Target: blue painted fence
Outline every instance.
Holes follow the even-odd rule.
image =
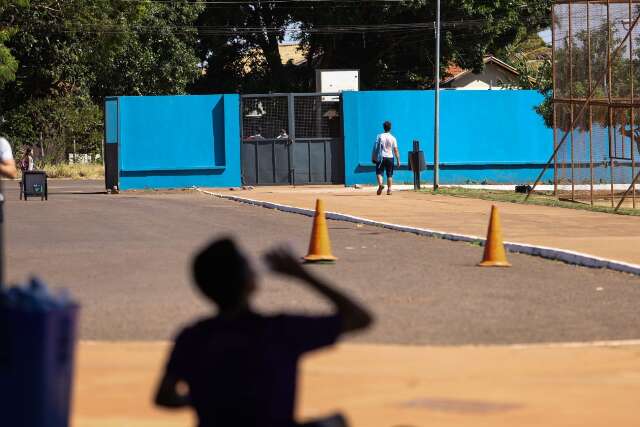
[[[533,109],[544,100],[536,91],[443,91],[441,95],[441,183],[446,184],[475,182],[504,183],[528,182],[534,180],[552,152],[553,135]],[[420,141],[428,163],[433,163],[434,91],[387,91],[383,92],[347,92],[343,94],[345,145],[346,184],[375,183],[374,167],[371,162],[371,153],[376,135],[382,131],[382,124],[386,119],[393,123],[392,133],[397,137],[403,164],[408,162],[408,153],[412,148],[414,138]],[[405,165],[396,174],[396,182],[412,182],[412,174]],[[423,180],[432,181],[432,168],[422,174]],[[552,169],[544,179],[553,179]]]
[[[238,95],[208,95],[202,96],[120,97],[107,99],[105,106],[105,140],[107,144],[117,144],[117,180],[121,189],[165,188],[182,188],[194,186],[225,187],[241,185],[240,136],[240,100]],[[552,133],[533,109],[543,99],[536,91],[443,91],[441,121],[441,181],[445,184],[478,182],[501,183],[530,183],[537,175],[552,152]],[[375,182],[374,168],[371,162],[371,152],[376,135],[382,131],[382,124],[386,119],[393,123],[393,132],[398,139],[403,165],[396,175],[396,182],[412,182],[412,176],[406,165],[413,139],[418,139],[429,163],[433,161],[433,139],[434,93],[430,91],[378,91],[374,92],[347,92],[343,94],[345,177],[347,185]],[[423,179],[428,182],[432,177],[432,171],[423,172]],[[544,180],[552,179],[554,172],[550,170]]]
[[[107,99],[106,108],[106,142],[119,144],[118,160],[119,186],[122,190],[150,188],[184,188],[194,186],[223,187],[240,185],[240,156],[239,95],[208,95],[200,96],[120,97]]]

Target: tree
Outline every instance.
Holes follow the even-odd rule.
[[[434,84],[434,34],[432,23],[435,19],[435,0],[408,0],[403,2],[372,2],[362,1],[310,2],[294,7],[287,3],[260,1],[253,4],[238,1],[238,5],[225,6],[209,5],[200,22],[200,53],[202,61],[207,63],[207,76],[203,79],[209,83],[223,81],[225,89],[230,86],[238,90],[259,86],[262,92],[286,90],[312,90],[314,86],[314,69],[319,68],[355,68],[360,70],[362,84],[366,89],[407,88],[428,88]],[[489,2],[482,0],[443,0],[442,65],[453,61],[464,67],[478,71],[482,68],[484,56],[508,45],[518,38],[548,26],[551,0],[517,0],[506,2]],[[298,41],[307,58],[306,67],[283,67],[276,48],[276,41],[284,39],[288,31],[290,37]]]
[[[222,5],[209,2],[197,22],[199,30],[198,41],[198,48],[201,61],[206,67],[206,73],[192,89],[197,92],[250,91],[254,90],[283,91],[290,88],[287,74],[281,59],[278,45],[285,40],[287,28],[293,21],[292,13],[293,7],[289,4],[265,1],[247,2],[243,0],[238,0]]]
[[[65,162],[69,153],[74,152],[95,155],[101,153],[103,117],[100,107],[92,102],[88,97],[78,96],[57,96],[30,100],[9,111],[5,117],[6,121],[3,129],[10,137],[17,152],[26,146],[33,146],[40,149],[42,153],[42,160],[46,163],[52,163]]]
[[[125,4],[122,9],[111,11],[112,16],[105,18],[106,23],[96,26],[96,33],[101,37],[107,37],[100,43],[96,43],[98,54],[93,54],[90,62],[94,70],[95,80],[90,93],[96,100],[108,95],[149,95],[184,94],[188,85],[200,75],[199,60],[195,51],[197,31],[193,26],[203,8],[201,4],[183,0],[163,3],[155,2],[140,2],[133,11]]]
[[[15,74],[18,68],[18,63],[5,44],[15,33],[15,28],[11,27],[12,23],[11,14],[4,14],[9,8],[13,9],[17,7],[25,6],[28,4],[28,0],[15,0],[11,1],[7,0],[0,0],[0,90],[7,82],[15,80]]]
[[[185,93],[187,85],[199,75],[198,60],[194,50],[196,33],[193,23],[202,9],[200,5],[187,0],[167,2],[142,1],[138,2],[117,2],[106,0],[32,0],[27,8],[0,8],[0,20],[11,19],[12,26],[18,30],[6,45],[18,64],[16,80],[7,84],[0,92],[0,117],[4,116],[5,124],[0,119],[0,129],[17,143],[29,143],[39,139],[41,130],[47,144],[56,146],[45,151],[52,160],[62,160],[69,151],[74,138],[84,147],[91,148],[96,155],[100,147],[95,141],[96,111],[100,117],[104,95],[152,95]],[[83,120],[89,128],[82,130],[80,124]],[[55,124],[48,126],[48,120]]]

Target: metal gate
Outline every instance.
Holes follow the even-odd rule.
[[[243,184],[248,185],[281,185],[344,184],[344,158],[342,112],[342,100],[340,94],[314,94],[289,94],[243,95],[241,112],[242,134],[242,162]]]

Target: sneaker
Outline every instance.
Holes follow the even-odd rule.
[[[391,190],[387,190],[387,195],[391,196],[392,195],[392,191]]]
[[[377,191],[377,195],[380,196],[382,193],[384,189],[384,186],[379,186]]]

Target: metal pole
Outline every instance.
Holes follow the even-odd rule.
[[[575,149],[574,132],[575,129],[574,122],[573,85],[574,85],[573,78],[573,45],[572,8],[572,3],[568,3],[568,7],[569,15],[568,19],[569,37],[568,49],[569,53],[569,90],[571,102],[570,105],[570,121],[572,125],[570,129],[570,150],[571,172],[571,200],[575,202],[575,170],[574,153]]]
[[[590,184],[590,203],[592,207],[594,204],[594,175],[593,152],[593,110],[590,104],[588,110],[589,118],[588,116],[589,134],[589,150]],[[588,55],[588,73],[589,93],[591,93],[593,89],[592,80],[592,60],[590,16],[590,11],[591,5],[587,3],[587,33]]]
[[[552,61],[551,65],[552,69],[552,88],[553,98],[552,102],[553,136],[554,151],[558,141],[557,109],[558,105],[555,101],[556,95],[556,82],[557,78],[556,59],[556,50],[555,15],[555,8],[552,8],[552,21],[551,25],[552,35]],[[558,165],[557,156],[554,156],[553,163],[554,161],[554,187],[553,194],[555,198],[559,198],[558,189]]]
[[[290,181],[289,184],[293,186],[296,186],[295,153],[294,154],[295,146],[296,135],[295,122],[295,98],[293,93],[287,94],[288,110],[288,127],[289,143],[287,153],[288,154],[289,170]]]
[[[630,123],[630,146],[631,168],[631,175],[632,181],[635,176],[635,155],[634,151],[635,133],[635,111],[633,107],[634,101],[634,80],[635,76],[634,69],[634,51],[633,38],[631,36],[629,42],[630,64],[629,62],[630,82],[630,99],[632,107],[631,106]],[[635,186],[634,184],[632,195],[632,205],[633,209],[636,209],[636,197]],[[629,0],[629,21],[630,23],[633,15],[632,1]]]
[[[440,17],[441,7],[440,0],[437,0],[436,19],[435,29],[436,35],[436,54],[435,87],[435,109],[434,132],[434,170],[433,187],[434,191],[438,190],[440,184],[439,181],[439,162],[440,128],[440,35],[441,24]]]
[[[608,120],[609,155],[610,171],[610,179],[611,183],[610,187],[611,197],[611,208],[615,207],[615,193],[614,189],[615,181],[614,166],[615,168],[614,159],[615,154],[614,151],[614,113],[611,106],[612,102],[612,88],[613,84],[612,61],[611,51],[613,47],[612,41],[611,20],[611,9],[610,0],[607,0],[607,26],[608,30],[607,37],[607,94],[609,106],[608,107]]]

